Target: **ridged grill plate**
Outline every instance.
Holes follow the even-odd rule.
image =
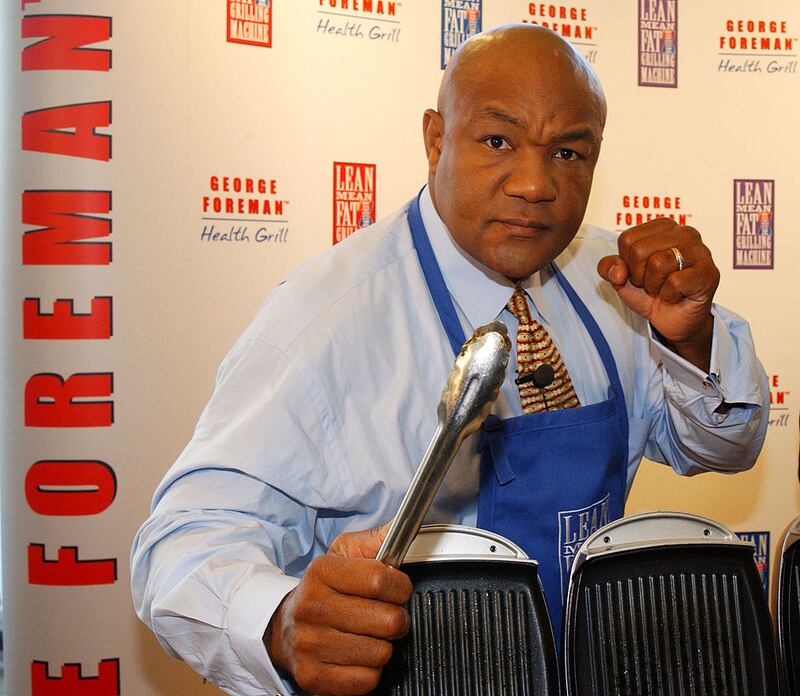
[[[396,644],[394,657],[385,670],[381,687],[374,693],[395,696],[544,696],[558,693],[557,661],[550,622],[535,564],[498,561],[437,561],[403,566],[414,583],[414,593],[409,604],[412,626],[408,636]]]
[[[736,547],[673,546],[619,553],[587,562],[573,580],[568,633],[571,694],[599,696],[771,696],[777,693],[777,673],[774,657],[774,646],[766,601],[752,558],[752,548]]]

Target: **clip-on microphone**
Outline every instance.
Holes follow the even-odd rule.
[[[515,379],[516,385],[523,385],[533,381],[534,386],[541,389],[545,388],[553,382],[555,377],[555,373],[553,367],[548,363],[543,363],[533,371]]]

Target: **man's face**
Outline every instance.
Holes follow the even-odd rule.
[[[604,118],[602,100],[561,54],[550,50],[537,52],[535,59],[496,50],[489,59],[470,61],[467,67],[454,73],[441,115],[427,111],[424,126],[428,153],[431,191],[435,206],[458,245],[482,264],[512,279],[522,279],[542,268],[560,253],[573,238],[583,218],[590,191],[594,168],[599,154]]]

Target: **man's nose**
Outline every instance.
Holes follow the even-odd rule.
[[[555,200],[557,192],[552,169],[555,163],[550,160],[546,154],[537,152],[519,153],[519,156],[513,164],[513,169],[505,181],[504,192],[510,197],[520,197],[531,203]]]

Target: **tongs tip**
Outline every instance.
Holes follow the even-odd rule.
[[[470,338],[463,344],[462,353],[472,344],[482,339],[489,334],[496,333],[501,337],[504,348],[509,351],[511,350],[511,342],[509,338],[507,325],[497,319],[484,325],[478,327]]]

